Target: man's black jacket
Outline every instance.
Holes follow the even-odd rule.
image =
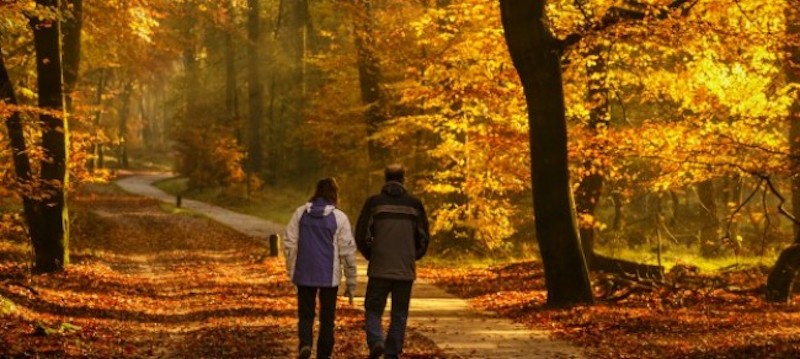
[[[409,194],[400,182],[387,182],[379,194],[370,197],[365,203],[358,218],[355,234],[356,243],[359,250],[365,258],[369,260],[368,277],[401,280],[415,280],[415,261],[423,257],[427,251],[429,240],[429,226],[425,210],[420,200]]]

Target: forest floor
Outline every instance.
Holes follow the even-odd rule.
[[[46,357],[51,358],[77,357],[100,358],[124,357],[191,358],[293,358],[297,352],[295,289],[287,279],[282,258],[269,257],[263,244],[207,218],[166,206],[158,201],[124,193],[111,186],[91,186],[73,197],[73,216],[71,252],[72,263],[64,273],[35,276],[29,274],[29,250],[22,237],[0,239],[0,296],[14,302],[13,309],[0,320],[0,358]],[[338,304],[336,358],[365,357],[361,310],[343,300]],[[430,341],[412,331],[406,343],[409,358],[444,358],[440,350]]]
[[[125,193],[110,185],[89,185],[73,196],[72,263],[64,273],[30,277],[28,265],[29,250],[22,236],[0,240],[0,295],[14,303],[12,313],[3,317],[0,327],[0,357],[59,357],[291,358],[295,356],[297,344],[294,288],[286,277],[282,257],[268,257],[263,235],[278,226],[265,222],[261,227],[250,218],[186,199],[181,209],[162,202],[173,200],[167,197],[159,201]],[[469,308],[467,302],[421,281],[415,285],[405,358],[580,358],[580,351],[565,342],[550,339],[548,330],[536,330]],[[360,263],[360,280],[356,301],[352,306],[343,297],[338,304],[336,358],[366,358],[363,329],[363,292],[366,283],[364,263]],[[142,185],[153,178],[121,182],[121,187],[150,195]],[[220,225],[218,220],[251,235]]]
[[[210,219],[154,200],[127,194],[110,185],[90,185],[72,197],[72,263],[65,273],[30,276],[30,250],[22,235],[4,233],[0,241],[0,357],[117,357],[292,358],[296,353],[294,288],[287,279],[281,257],[269,257],[265,244]],[[518,323],[520,330],[545,328],[557,338],[581,347],[584,356],[593,358],[800,358],[800,305],[766,304],[756,292],[733,293],[738,289],[752,288],[764,282],[764,273],[754,270],[739,270],[707,275],[672,273],[667,279],[673,286],[618,286],[604,292],[600,284],[612,282],[610,278],[594,277],[598,292],[617,297],[591,306],[557,309],[546,307],[542,268],[539,262],[524,262],[481,268],[434,267],[423,263],[420,282],[433,282],[469,302],[472,318],[507,318]],[[442,321],[426,317],[424,307],[412,316],[405,358],[478,358],[478,353],[462,355],[431,333],[439,331],[425,324]],[[365,358],[362,327],[363,313],[358,303],[352,306],[341,298],[337,318],[336,358]],[[462,312],[450,316],[450,326],[461,324]],[[558,350],[575,351],[571,345],[557,344]],[[486,339],[497,328],[484,325]],[[440,312],[452,304],[446,304],[428,312]],[[435,294],[449,301],[453,297]]]

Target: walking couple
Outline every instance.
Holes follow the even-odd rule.
[[[312,352],[313,328],[317,296],[319,300],[319,330],[317,344],[317,359],[326,359],[332,356],[334,341],[334,325],[337,293],[343,270],[346,277],[345,295],[352,296],[356,286],[356,269],[355,254],[356,248],[369,262],[367,273],[368,281],[365,297],[365,329],[369,358],[399,358],[403,348],[412,285],[416,275],[415,262],[425,255],[428,245],[429,234],[427,217],[422,203],[404,188],[405,170],[402,165],[394,164],[385,168],[385,183],[380,193],[367,199],[359,215],[354,236],[347,215],[336,207],[338,200],[338,186],[334,178],[325,178],[318,181],[315,192],[309,202],[297,208],[288,225],[283,244],[288,274],[297,288],[299,349],[298,358],[309,358]],[[381,321],[389,294],[392,299],[389,331],[384,335]]]

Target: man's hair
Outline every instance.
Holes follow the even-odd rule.
[[[322,198],[326,200],[332,204],[337,204],[338,200],[338,185],[335,179],[331,177],[320,179],[317,183],[315,191],[313,195],[310,200],[311,201],[318,198]]]
[[[405,176],[405,168],[400,164],[389,164],[385,169],[384,173],[386,183],[391,181],[403,183]]]

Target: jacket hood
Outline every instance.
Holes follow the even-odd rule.
[[[316,198],[311,202],[306,203],[306,207],[305,211],[310,215],[314,217],[322,217],[327,216],[331,214],[336,207],[324,199],[320,198]]]
[[[405,188],[402,183],[394,181],[389,181],[391,182],[386,182],[382,189],[382,193],[386,194],[390,196],[395,196],[395,197],[404,195],[407,192]]]

